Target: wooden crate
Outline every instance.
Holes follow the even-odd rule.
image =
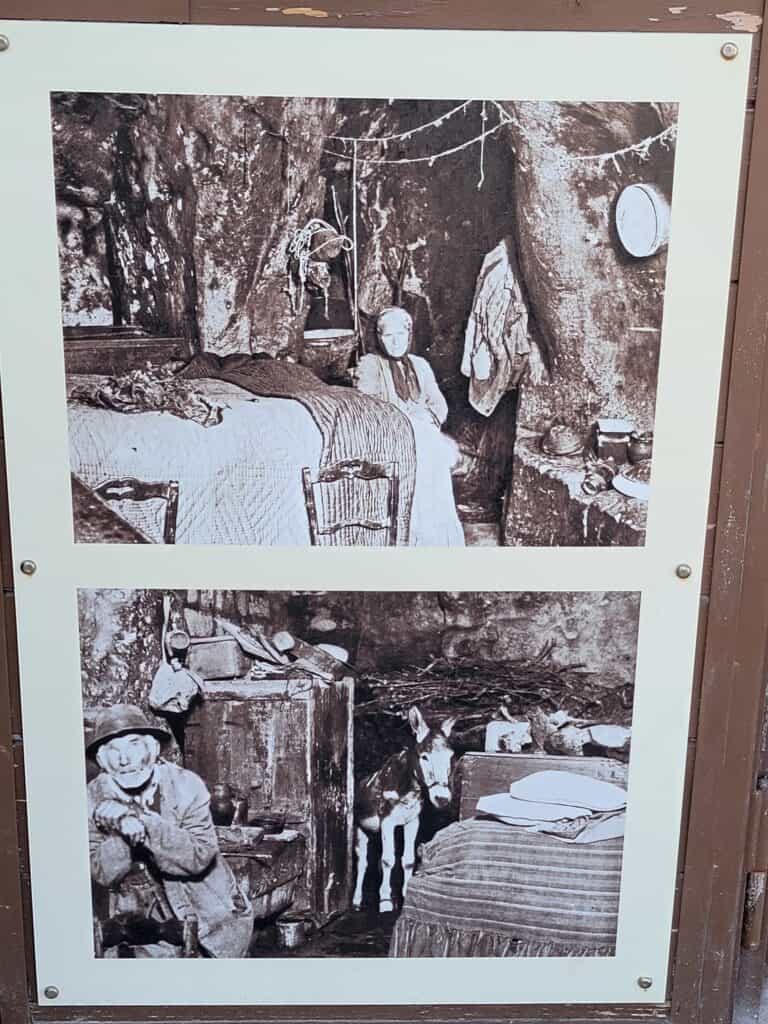
[[[148,365],[157,366],[173,360],[188,360],[192,355],[189,343],[185,338],[157,336],[129,327],[115,327],[91,328],[65,329],[63,343],[66,374],[100,374],[117,375],[133,369],[143,369]]]
[[[210,787],[224,781],[248,798],[250,819],[274,815],[284,816],[285,827],[298,830],[306,841],[306,865],[297,886],[292,910],[309,913],[320,923],[350,906],[353,877],[353,788],[352,769],[353,683],[350,678],[330,685],[308,676],[288,680],[205,682],[203,701],[191,711],[184,735],[184,764],[201,776]]]
[[[462,820],[474,817],[478,799],[483,796],[507,791],[513,782],[535,772],[557,770],[582,774],[627,788],[628,765],[617,760],[601,757],[484,753],[464,753],[457,767],[459,798],[459,815]]]

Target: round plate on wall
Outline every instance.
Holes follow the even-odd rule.
[[[660,251],[667,244],[669,235],[670,208],[665,196],[654,185],[642,184],[632,184],[623,189],[617,203],[615,216],[617,232],[622,245],[629,254],[635,257],[648,257]]]

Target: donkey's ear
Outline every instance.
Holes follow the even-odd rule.
[[[429,727],[426,722],[417,706],[414,706],[409,709],[408,716],[409,724],[419,743],[429,734]]]
[[[458,718],[453,716],[445,719],[441,724],[440,729],[443,734],[446,738],[449,738]]]

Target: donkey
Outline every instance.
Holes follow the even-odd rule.
[[[408,720],[414,735],[414,743],[393,755],[379,769],[358,783],[355,800],[357,873],[352,906],[358,911],[362,904],[364,878],[366,871],[369,836],[380,832],[382,844],[382,879],[379,892],[379,912],[392,911],[391,874],[395,861],[395,829],[401,825],[404,830],[404,848],[402,861],[404,876],[402,888],[403,895],[413,873],[415,857],[415,844],[421,812],[427,799],[438,809],[445,809],[451,802],[451,771],[454,752],[449,740],[456,718],[448,718],[436,729],[430,728],[416,706],[409,709]]]

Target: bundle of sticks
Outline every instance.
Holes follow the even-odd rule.
[[[504,708],[508,715],[528,715],[536,709],[546,712],[563,711],[574,718],[630,725],[633,697],[633,686],[608,687],[582,665],[555,667],[549,661],[547,651],[533,659],[511,660],[480,664],[473,661],[436,659],[426,667],[395,670],[385,675],[363,674],[358,678],[355,714],[359,717],[375,719],[381,716],[402,719],[412,705],[417,704],[428,717],[457,716],[456,728],[462,732],[475,729],[480,730]]]

